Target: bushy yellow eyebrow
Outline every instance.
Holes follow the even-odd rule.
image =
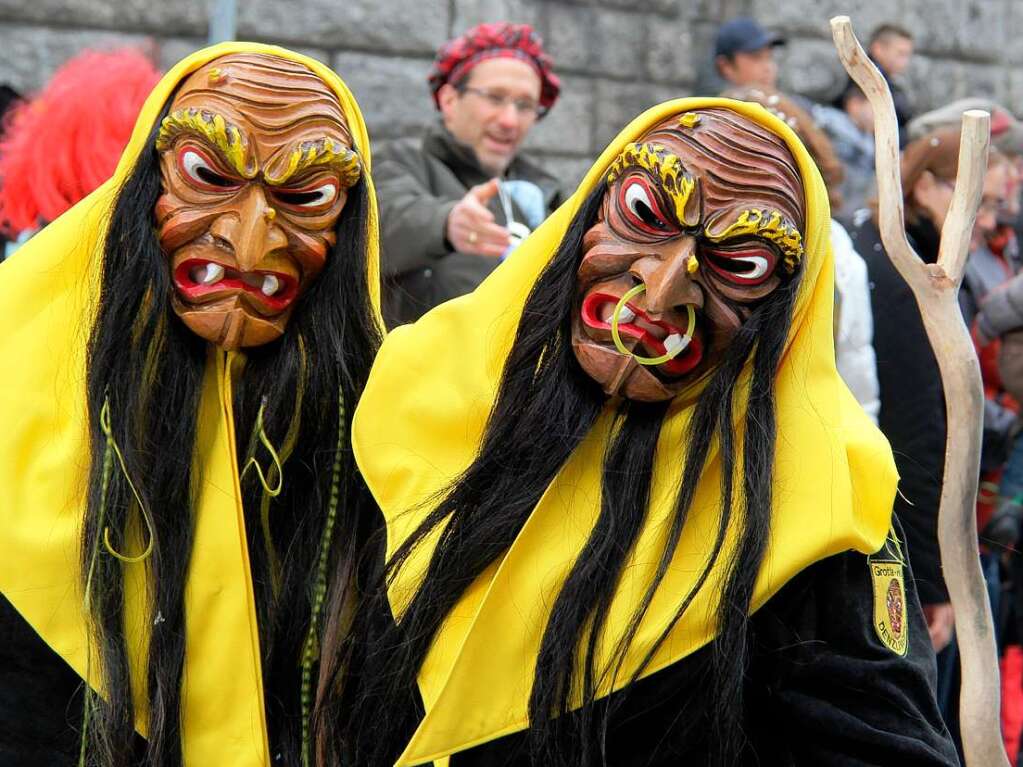
[[[629,143],[610,166],[605,180],[609,186],[623,175],[624,171],[631,167],[638,167],[646,170],[659,180],[660,186],[673,202],[677,221],[684,227],[695,226],[698,222],[698,211],[695,219],[686,219],[686,207],[698,183],[685,170],[679,157],[667,150],[664,146],[650,143]]]
[[[267,182],[276,185],[284,184],[296,175],[309,168],[317,166],[331,167],[338,171],[342,188],[350,188],[360,179],[362,170],[360,158],[355,151],[330,138],[324,138],[318,140],[306,141],[292,151],[279,171],[265,172],[264,176]]]
[[[155,145],[158,151],[169,149],[177,138],[184,133],[194,133],[204,138],[219,150],[223,157],[240,176],[247,179],[254,178],[258,171],[255,162],[249,155],[247,141],[239,128],[229,122],[221,115],[193,108],[183,108],[170,113],[162,121]]]
[[[716,234],[705,231],[706,238],[716,244],[740,237],[753,236],[760,237],[776,244],[783,253],[785,267],[791,274],[804,256],[804,250],[801,233],[776,210],[756,209],[741,210],[738,220],[731,224],[722,231]]]

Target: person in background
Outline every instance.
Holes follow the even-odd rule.
[[[160,72],[140,50],[126,48],[104,52],[85,50],[62,65],[38,94],[12,108],[6,120],[7,128],[0,142],[0,232],[7,240],[5,251],[0,253],[0,262],[40,228],[60,215],[110,177],[128,141],[143,102],[160,78]]]
[[[751,86],[772,90],[777,86],[778,66],[774,58],[774,49],[786,43],[782,36],[766,30],[750,17],[740,17],[727,21],[719,28],[715,44],[715,63],[718,72],[728,85],[739,87]]]
[[[776,91],[750,87],[728,89],[722,96],[759,103],[788,124],[799,136],[817,165],[826,186],[833,217],[830,222],[831,242],[834,259],[836,298],[835,346],[838,372],[866,413],[876,424],[880,405],[875,355],[873,347],[873,324],[865,262],[855,249],[847,231],[834,217],[834,212],[842,207],[843,166],[826,134],[817,126],[809,113],[787,95]]]
[[[385,282],[384,317],[389,327],[415,320],[435,305],[472,291],[496,267],[513,246],[561,203],[559,181],[518,152],[528,133],[555,103],[561,86],[540,38],[529,25],[495,23],[479,25],[440,47],[428,80],[440,117],[420,138],[402,139],[384,147],[377,157],[376,175],[380,202],[382,271]]]
[[[840,189],[842,200],[841,205],[833,208],[833,215],[841,220],[849,221],[856,211],[866,208],[868,198],[873,194],[875,174],[875,156],[873,127],[874,119],[872,107],[860,88],[850,79],[831,107],[815,103],[812,107],[812,115],[817,124],[827,135],[844,166],[845,172]]]
[[[894,103],[897,121],[900,129],[900,143],[904,146],[908,138],[904,128],[912,118],[913,114],[912,100],[900,83],[901,76],[906,72],[913,53],[913,36],[908,30],[895,24],[886,23],[877,27],[871,35],[868,46],[868,53],[887,81]]]

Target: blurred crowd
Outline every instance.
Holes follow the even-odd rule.
[[[721,25],[714,44],[714,69],[721,83],[700,93],[758,102],[796,130],[817,163],[830,193],[836,292],[835,340],[838,369],[851,391],[892,444],[901,479],[897,507],[938,663],[940,705],[953,732],[956,728],[957,662],[955,619],[941,572],[936,526],[945,455],[945,402],[940,375],[912,294],[887,257],[878,229],[872,107],[851,79],[830,104],[779,91],[776,52],[787,40],[746,17]],[[519,151],[528,134],[556,104],[562,87],[540,38],[526,25],[495,23],[475,27],[439,49],[421,98],[433,98],[438,117],[418,135],[375,147],[374,177],[379,198],[385,317],[389,326],[414,321],[433,306],[471,291],[572,192],[563,179]],[[961,112],[978,107],[991,112],[992,146],[959,304],[980,360],[986,398],[978,511],[978,549],[997,625],[1003,684],[1003,731],[1007,750],[1016,765],[1023,724],[1023,559],[1018,555],[1023,519],[1023,291],[1020,188],[1023,175],[1023,126],[1006,107],[985,99],[966,99],[920,114],[902,78],[913,55],[913,34],[897,25],[883,24],[870,36],[867,51],[891,86],[900,132],[906,232],[920,259],[934,263],[956,180]],[[83,54],[62,67],[42,91],[24,98],[8,89],[0,94],[4,114],[0,156],[0,259],[16,256],[17,246],[94,189],[113,172],[141,105],[160,73],[137,51]]]

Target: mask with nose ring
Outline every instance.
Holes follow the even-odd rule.
[[[651,402],[671,399],[716,366],[734,336],[756,306],[794,274],[803,256],[804,196],[801,178],[789,152],[767,132],[727,110],[702,110],[666,120],[626,147],[612,164],[605,178],[607,187],[597,221],[584,235],[582,259],[577,272],[577,307],[573,317],[572,340],[575,356],[586,373],[610,395]]]
[[[319,275],[336,240],[335,227],[350,190],[363,171],[337,97],[318,77],[305,77],[299,88],[293,72],[268,65],[264,56],[240,55],[219,58],[197,71],[182,84],[160,126],[156,146],[159,151],[163,192],[155,208],[159,238],[172,272],[174,311],[194,333],[228,351],[272,342],[283,333],[296,302]]]

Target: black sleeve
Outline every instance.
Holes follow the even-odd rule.
[[[900,479],[895,511],[904,527],[912,555],[918,593],[923,605],[949,602],[941,568],[937,536],[937,518],[943,476],[946,433],[945,401],[940,373],[915,300],[910,288],[896,271],[870,229],[865,226],[855,230],[857,250],[867,262],[874,327],[874,345],[880,394],[879,427],[891,444]]]
[[[71,767],[78,763],[79,729],[83,711],[82,682],[76,673],[54,652],[42,640],[5,597],[0,594],[0,767]]]
[[[765,723],[779,740],[787,743],[793,765],[859,767],[878,765],[950,766],[959,765],[957,754],[938,709],[935,697],[936,666],[927,629],[908,567],[903,576],[906,615],[902,627],[909,634],[904,656],[884,644],[875,611],[875,583],[870,567],[879,563],[855,551],[828,558],[802,572],[754,616],[754,658],[750,670],[764,696]],[[887,576],[878,583],[891,584]]]

